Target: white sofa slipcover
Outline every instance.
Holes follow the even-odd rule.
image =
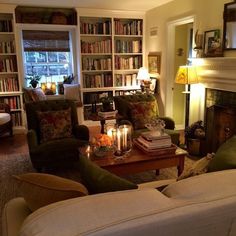
[[[13,210],[16,206],[12,207],[18,200],[23,209],[26,207],[23,199],[15,199],[10,201],[6,206],[4,211],[3,236],[13,236],[17,235],[24,236],[46,236],[53,235],[62,236],[89,235],[96,236],[113,235],[111,236],[130,235],[141,236],[146,235],[150,236],[154,235],[169,236],[176,235],[200,236],[236,235],[236,170],[227,170],[223,171],[204,174],[169,184],[161,193],[150,184],[140,185],[140,189],[99,194],[58,202],[42,208],[27,216],[22,226],[22,217],[17,221]],[[19,228],[13,232],[9,232],[11,227]],[[17,212],[21,210],[18,205]]]

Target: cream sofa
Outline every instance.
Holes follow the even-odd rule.
[[[159,235],[163,236],[176,235],[217,236],[226,235],[231,236],[236,235],[236,170],[226,170],[222,171],[209,173],[196,176],[171,183],[160,192],[153,187],[170,182],[168,181],[158,181],[140,185],[138,189],[92,195],[67,200],[55,203],[39,209],[32,213],[29,210],[23,198],[17,198],[13,199],[6,204],[3,217],[3,236],[60,236],[81,235],[100,236],[110,235],[114,236],[127,235],[144,236]]]

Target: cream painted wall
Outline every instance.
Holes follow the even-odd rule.
[[[165,110],[166,98],[165,100],[167,82],[168,80],[174,83],[174,78],[166,78],[166,73],[170,68],[167,59],[167,26],[169,22],[177,20],[186,17],[195,15],[194,29],[194,33],[197,29],[202,32],[213,29],[221,29],[223,34],[223,16],[224,4],[230,2],[230,0],[214,0],[216,1],[208,0],[174,0],[174,1],[159,7],[153,9],[147,12],[146,17],[146,54],[153,51],[161,51],[162,53],[161,75],[160,82],[160,96],[158,97],[160,106],[161,115],[165,115]],[[191,104],[190,113],[190,122],[195,121],[199,118],[199,112],[194,112],[195,108]],[[149,35],[151,27],[157,27],[158,31],[158,35],[155,37],[150,37]]]

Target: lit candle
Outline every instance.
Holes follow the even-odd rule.
[[[113,139],[112,134],[112,129],[110,129],[107,131],[107,135],[112,139]]]
[[[87,158],[90,159],[90,153],[91,149],[90,145],[88,145],[86,150]]]
[[[121,133],[119,129],[117,132],[117,148],[119,152],[121,149],[121,145],[120,143],[121,139],[120,141],[121,135]]]
[[[124,129],[124,148],[126,151],[127,147],[127,139],[128,129],[126,126]]]

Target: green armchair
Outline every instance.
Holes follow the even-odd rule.
[[[74,162],[78,161],[79,155],[78,148],[89,141],[89,131],[87,126],[77,124],[78,122],[76,104],[72,101],[68,100],[46,100],[42,101],[32,102],[25,103],[25,107],[27,120],[28,129],[27,138],[30,156],[33,167],[40,172],[44,168],[48,168],[72,165]]]
[[[134,131],[134,137],[136,137],[142,132],[147,131],[144,125],[150,117],[157,117],[165,121],[165,132],[169,134],[174,144],[179,145],[179,136],[180,136],[179,132],[175,130],[175,123],[173,119],[169,117],[159,117],[158,105],[155,96],[151,94],[135,94],[133,95],[127,95],[115,96],[114,99],[115,107],[118,111],[122,118],[117,120],[117,124],[131,123],[133,127]]]

